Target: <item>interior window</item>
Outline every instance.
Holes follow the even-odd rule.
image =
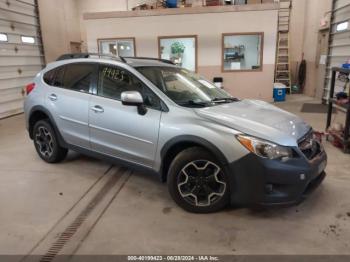
[[[142,82],[135,76],[124,69],[121,68],[108,66],[105,66],[100,66],[99,73],[99,78],[98,95],[109,98],[120,100],[121,93],[125,91],[136,91],[140,92],[143,97],[145,105],[153,108],[160,109],[160,101],[158,97]]]
[[[232,34],[223,34],[222,45],[223,43],[223,58],[222,56],[223,71],[240,71],[244,70],[247,71],[262,70],[263,46],[263,33],[238,33]]]
[[[131,57],[135,56],[135,42],[134,38],[120,38],[118,39],[100,39],[98,40],[99,48],[100,52],[104,54],[111,54],[117,56],[127,57]]]
[[[184,36],[180,37],[174,36],[169,37],[160,37],[159,40],[158,50],[160,51],[160,58],[172,61],[174,63],[180,67],[185,68],[191,71],[196,71],[196,58],[197,60],[196,48],[197,36]]]
[[[91,83],[95,68],[95,65],[91,64],[82,63],[78,64],[72,64],[66,65],[65,71],[63,79],[63,83],[62,87],[72,90],[82,92],[88,93],[90,88],[90,83]]]

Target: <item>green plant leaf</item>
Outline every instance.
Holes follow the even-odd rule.
[[[185,49],[185,45],[182,43],[178,41],[174,42],[171,46],[171,53],[174,54],[180,54],[184,53]]]

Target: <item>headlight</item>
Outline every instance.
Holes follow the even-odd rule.
[[[259,156],[264,158],[275,159],[289,158],[293,157],[293,152],[291,148],[278,145],[272,143],[261,139],[244,135],[238,135],[237,138],[240,143],[247,149],[251,152]]]

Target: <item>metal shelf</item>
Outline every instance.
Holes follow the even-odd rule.
[[[336,78],[336,74],[340,72],[343,73],[350,74],[350,69],[348,69],[337,67],[333,67],[332,70],[332,74],[329,94],[328,105],[327,121],[326,125],[326,129],[327,131],[331,124],[333,108],[337,108],[338,109],[346,114],[346,118],[344,128],[344,133],[343,137],[339,136],[338,139],[342,141],[343,147],[343,151],[345,152],[349,152],[350,146],[350,96],[350,92],[349,90],[348,99],[348,105],[340,105],[336,103],[336,99],[334,99],[334,93]]]

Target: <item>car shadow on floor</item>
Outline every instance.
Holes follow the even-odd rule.
[[[310,199],[306,199],[298,205],[294,205],[283,207],[267,207],[255,206],[249,207],[228,205],[224,210],[217,212],[220,213],[226,213],[230,214],[231,212],[236,213],[244,210],[245,214],[251,217],[263,219],[272,218],[276,218],[285,216],[289,216],[293,213],[297,213],[302,212],[305,203],[308,207],[307,203]],[[132,172],[132,176],[138,177],[136,178],[143,183],[149,184],[154,184],[154,187],[158,188],[156,196],[160,198],[165,198],[171,201],[170,197],[167,192],[167,183],[162,183],[158,175],[140,171],[132,169],[128,169]],[[91,162],[100,162],[101,160],[78,153],[70,150],[64,162],[72,162],[80,160]],[[174,203],[170,204],[161,211],[164,213],[169,213],[169,210],[173,208],[180,208]],[[155,196],[148,196],[155,201]],[[140,193],[144,188],[140,188]],[[112,163],[106,162],[108,164],[112,165]],[[311,197],[316,197],[312,195]]]
[[[99,162],[102,160],[85,155],[79,153],[71,150],[70,149],[67,155],[67,156],[63,162],[64,163],[70,162],[74,162],[78,160],[81,160],[91,162]]]

